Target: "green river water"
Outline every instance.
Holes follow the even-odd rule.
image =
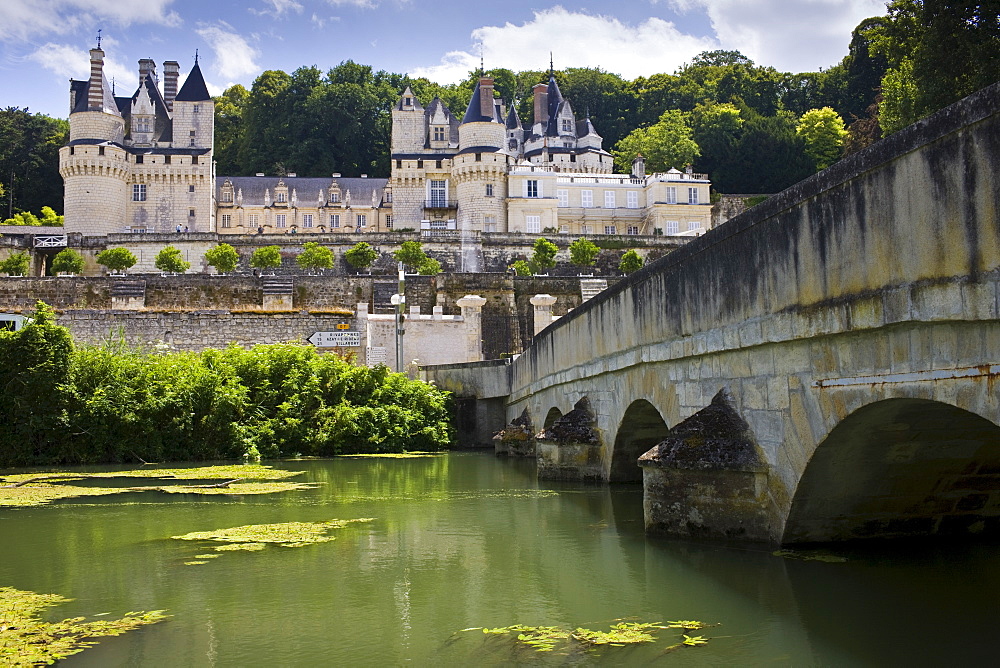
[[[107,640],[62,662],[67,666],[375,666],[604,665],[752,666],[995,666],[1000,648],[1000,546],[903,544],[835,550],[846,562],[778,558],[765,548],[737,548],[644,537],[641,487],[537,482],[533,462],[498,460],[490,454],[456,453],[421,459],[350,459],[277,462],[278,467],[306,471],[298,480],[317,482],[318,488],[274,495],[227,498],[140,493],[68,500],[37,508],[0,508],[0,585],[75,598],[51,610],[51,618],[160,609],[172,615],[167,621]],[[621,618],[640,621],[699,620],[717,625],[693,633],[708,637],[708,645],[663,652],[682,637],[679,630],[660,631],[657,642],[646,645],[541,653],[471,628],[519,624],[602,630]],[[292,549],[273,547],[257,552],[226,552],[202,565],[184,564],[210,549],[204,544],[169,539],[173,535],[252,524],[374,517],[374,521],[335,530],[335,541]]]

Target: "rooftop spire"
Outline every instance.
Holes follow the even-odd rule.
[[[194,64],[197,65],[198,65],[199,56],[198,53],[198,49],[196,48],[195,56],[195,60]]]
[[[97,48],[100,49],[101,47],[102,36],[101,35],[102,29],[98,29],[97,34]]]
[[[553,52],[550,51],[550,69],[549,71],[550,77],[554,76],[554,67]]]
[[[480,77],[485,76],[484,59],[484,51],[482,42],[480,42]]]

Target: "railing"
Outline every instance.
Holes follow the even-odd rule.
[[[35,248],[44,248],[67,247],[67,235],[35,235],[33,241]]]
[[[434,198],[436,199],[425,200],[424,205],[424,209],[453,209],[458,207],[458,202],[453,200],[441,199]]]

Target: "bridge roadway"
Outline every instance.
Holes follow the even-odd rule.
[[[982,91],[790,188],[636,273],[546,328],[514,363],[427,368],[426,375],[461,397],[474,397],[494,430],[522,415],[528,418],[541,478],[644,482],[646,530],[654,533],[791,543],[875,537],[1000,533],[1000,323],[997,316],[1000,297],[1000,83]]]

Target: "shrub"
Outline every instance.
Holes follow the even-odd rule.
[[[545,238],[541,237],[534,243],[532,259],[528,262],[533,273],[539,273],[543,270],[553,267],[557,264],[555,258],[559,248],[553,243],[549,241]]]
[[[228,273],[234,271],[239,262],[239,254],[230,244],[222,243],[210,249],[205,254],[205,259],[208,265],[214,267],[220,273]]]
[[[359,242],[345,252],[345,260],[353,267],[358,270],[362,270],[372,265],[380,254],[366,242]]]
[[[434,276],[440,273],[442,269],[440,262],[434,258],[426,257],[425,259],[418,268],[418,273],[422,275]]]
[[[633,248],[624,253],[618,267],[619,271],[627,275],[632,273],[641,268],[644,264],[643,260]]]
[[[586,238],[578,238],[569,245],[571,263],[583,267],[593,266],[601,249],[598,246]]]
[[[264,269],[272,269],[280,267],[282,262],[280,247],[276,245],[272,245],[255,250],[251,257],[250,264],[251,268]]]
[[[333,267],[334,259],[334,254],[330,248],[322,246],[315,242],[309,242],[305,243],[303,252],[298,255],[296,261],[300,268],[309,270],[322,269],[328,269]]]
[[[23,252],[13,253],[6,259],[0,262],[0,272],[5,273],[11,276],[22,276],[27,275],[30,267],[30,259],[27,252]]]
[[[406,241],[401,244],[400,249],[394,252],[393,256],[397,261],[401,262],[409,268],[417,270],[428,257],[423,250],[420,242],[416,241]]]
[[[79,274],[83,272],[85,265],[84,257],[74,249],[66,248],[58,253],[53,259],[51,267],[53,272],[64,273]]]
[[[103,250],[99,253],[96,258],[97,263],[112,271],[124,271],[130,268],[136,264],[137,259],[133,253],[125,248],[117,247]]]
[[[154,263],[155,267],[161,271],[173,273],[184,273],[191,267],[191,263],[184,260],[181,256],[181,251],[175,247],[168,245],[159,251],[155,258]]]

